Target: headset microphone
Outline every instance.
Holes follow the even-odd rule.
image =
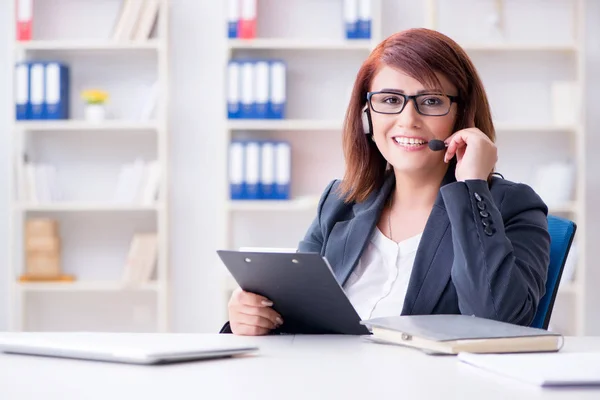
[[[447,148],[447,144],[443,141],[441,140],[433,139],[428,142],[428,147],[433,151],[439,151],[444,150]]]

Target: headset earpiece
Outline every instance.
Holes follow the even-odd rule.
[[[363,131],[365,135],[371,135],[373,130],[372,128],[372,124],[371,119],[370,112],[368,105],[363,108],[361,118],[362,116],[362,119]]]

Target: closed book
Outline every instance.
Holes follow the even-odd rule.
[[[36,62],[31,64],[30,69],[30,115],[29,113],[30,118],[35,120],[46,119],[45,90],[45,64]]]
[[[244,179],[245,187],[244,198],[246,199],[253,200],[260,199],[260,163],[261,165],[260,156],[260,143],[258,142],[251,141],[246,143],[245,148],[244,163],[245,161],[244,174]]]
[[[230,144],[229,153],[229,172],[230,198],[233,200],[245,199],[244,164],[245,143],[235,141]]]
[[[256,114],[256,87],[254,71],[254,61],[243,61],[241,64],[241,89],[240,96],[241,108],[239,116],[240,118],[249,119],[255,118]],[[230,81],[230,85],[234,83]],[[229,93],[230,97],[231,93]]]
[[[238,37],[238,25],[240,17],[240,4],[239,0],[228,0],[228,8],[227,12],[228,18],[228,38],[234,39]]]
[[[32,39],[32,31],[33,9],[33,0],[16,0],[16,39],[19,41],[28,41]]]
[[[379,342],[402,345],[420,349],[428,353],[439,354],[456,354],[460,352],[483,353],[557,352],[563,344],[563,338],[561,334],[478,317],[462,315],[417,315],[413,316],[400,316],[382,317],[360,322],[371,329],[374,340]]]
[[[238,37],[245,39],[252,39],[256,38],[256,30],[257,8],[257,0],[241,0],[241,14],[239,22],[238,31]]]
[[[280,60],[273,60],[270,64],[269,100],[269,107],[268,118],[273,119],[285,119],[286,91],[286,64]]]
[[[269,109],[269,90],[270,70],[269,61],[257,61],[254,67],[255,79],[254,77],[255,87],[255,112],[254,117],[260,119],[265,119],[268,117]]]
[[[371,23],[372,19],[371,0],[359,0],[358,7],[358,17],[357,32],[356,37],[362,39],[371,39]]]
[[[345,29],[346,39],[355,39],[359,38],[358,23],[358,0],[344,0],[344,23]]]

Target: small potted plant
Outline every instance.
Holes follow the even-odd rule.
[[[108,94],[106,91],[95,89],[90,89],[82,91],[82,98],[86,103],[84,112],[86,120],[90,121],[95,122],[103,121],[106,116],[106,112],[105,105],[108,98]]]

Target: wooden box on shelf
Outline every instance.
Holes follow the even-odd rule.
[[[65,280],[61,272],[61,252],[60,239],[58,231],[58,224],[56,220],[45,218],[34,218],[26,221],[25,228],[25,249],[26,273],[20,277],[20,281],[46,281]]]

